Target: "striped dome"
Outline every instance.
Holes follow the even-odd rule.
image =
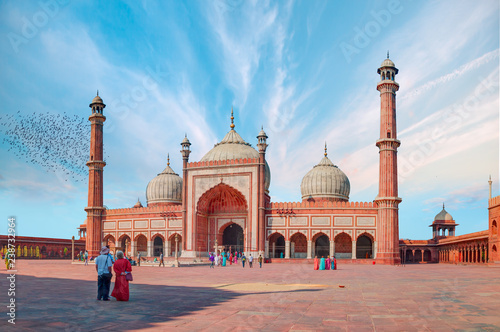
[[[147,203],[149,205],[153,204],[153,205],[165,203],[170,204],[182,204],[182,178],[172,170],[168,163],[166,168],[159,174],[155,178],[150,181],[147,187],[146,193]]]
[[[306,174],[302,180],[301,187],[302,200],[317,199],[349,201],[350,185],[349,179],[337,166],[333,164],[329,158],[325,155],[323,159]]]

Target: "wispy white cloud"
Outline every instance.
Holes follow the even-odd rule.
[[[449,82],[458,78],[466,73],[478,68],[494,60],[498,61],[499,55],[499,48],[483,55],[480,57],[461,66],[450,73],[433,80],[415,88],[411,91],[404,94],[402,98],[399,99],[399,102],[403,103],[420,95],[442,84]]]

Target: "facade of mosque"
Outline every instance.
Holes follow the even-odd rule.
[[[379,192],[372,202],[349,202],[350,183],[345,173],[328,158],[326,147],[323,158],[303,177],[301,185],[302,202],[271,202],[269,194],[271,171],[266,161],[267,135],[263,129],[257,134],[256,150],[236,132],[232,111],[230,132],[198,161],[189,161],[191,143],[186,136],[181,142],[182,174],[177,174],[170,166],[169,157],[165,169],[149,182],[146,191],[147,205],[143,206],[139,200],[132,208],[107,209],[103,204],[103,171],[106,164],[103,160],[103,126],[106,119],[103,112],[106,105],[97,95],[90,104],[91,140],[89,167],[89,189],[86,221],[79,229],[91,256],[97,255],[102,245],[107,244],[114,250],[123,250],[128,257],[135,257],[140,253],[142,257],[173,256],[189,259],[205,257],[211,252],[225,250],[244,252],[255,256],[262,254],[267,259],[310,259],[314,257],[329,256],[358,262],[371,260],[385,264],[398,264],[404,262],[500,263],[500,236],[497,223],[500,215],[500,196],[492,198],[490,180],[489,227],[487,231],[455,236],[456,223],[444,207],[436,216],[432,224],[433,236],[431,240],[399,240],[398,206],[401,200],[398,195],[397,152],[400,142],[397,138],[396,121],[396,93],[400,87],[394,80],[399,71],[388,57],[382,63],[377,72],[382,80],[376,85],[381,97],[380,119],[380,138],[375,142],[379,150]]]
[[[379,194],[372,202],[349,202],[350,180],[328,157],[326,149],[323,157],[304,177],[301,184],[302,202],[271,202],[269,194],[271,172],[266,160],[267,136],[263,129],[257,136],[256,150],[236,132],[232,114],[230,132],[198,161],[189,162],[191,143],[186,136],[181,144],[183,167],[181,177],[173,170],[168,161],[166,168],[147,184],[147,207],[138,202],[133,208],[108,209],[103,206],[103,126],[106,119],[103,113],[105,105],[100,97],[96,96],[90,105],[91,141],[89,168],[89,190],[86,222],[79,228],[91,255],[96,255],[103,243],[124,250],[127,256],[135,257],[139,253],[144,257],[179,254],[183,258],[205,257],[211,251],[224,249],[255,255],[263,254],[267,258],[311,258],[315,256],[333,256],[346,259],[373,259],[381,263],[394,264],[400,263],[398,229],[398,205],[402,200],[398,197],[397,152],[400,142],[397,138],[396,121],[396,93],[400,86],[394,81],[398,70],[388,57],[377,71],[381,79],[377,86],[381,100],[380,136],[376,143],[380,156]]]

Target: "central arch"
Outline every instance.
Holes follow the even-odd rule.
[[[239,224],[232,223],[225,228],[222,235],[223,243],[225,249],[232,252],[236,251],[241,252],[244,250],[244,234],[243,229]]]
[[[225,245],[229,250],[229,246],[235,246],[241,251],[247,251],[244,247],[246,231],[246,223],[248,212],[248,205],[244,195],[236,189],[226,184],[221,182],[204,193],[199,199],[197,204],[196,219],[196,225],[194,228],[194,236],[195,250],[201,252],[207,253],[213,251],[216,241],[218,246]],[[226,229],[229,235],[225,235]],[[232,247],[231,250],[236,250]]]

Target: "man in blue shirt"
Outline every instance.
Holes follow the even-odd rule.
[[[107,254],[109,254],[109,249],[105,246],[100,250],[100,255],[95,259],[96,269],[98,276],[98,291],[97,300],[109,301],[109,292],[112,275],[111,270],[112,272],[112,267],[113,263],[111,257]]]

